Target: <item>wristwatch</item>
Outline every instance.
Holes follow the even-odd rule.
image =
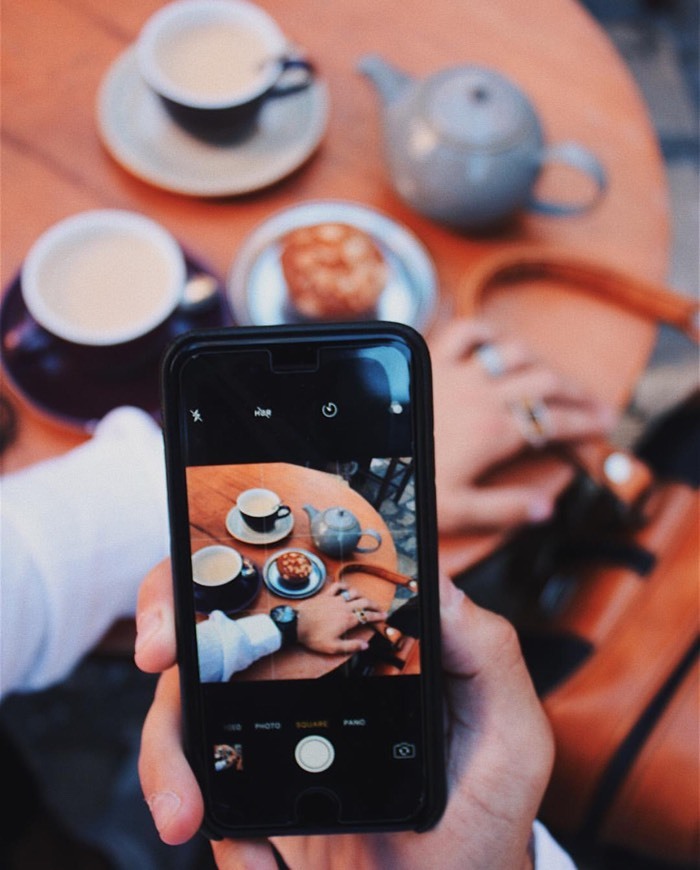
[[[287,647],[297,642],[297,619],[298,615],[297,611],[288,605],[279,605],[270,610],[270,616],[282,635],[282,647]]]

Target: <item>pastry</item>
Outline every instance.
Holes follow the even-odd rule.
[[[372,315],[387,281],[388,271],[384,256],[370,234],[352,225],[335,222],[329,222],[296,228],[281,239],[281,264],[290,302],[300,315],[313,319],[351,319]]]
[[[276,560],[276,565],[280,579],[284,585],[292,587],[300,587],[306,585],[311,574],[313,566],[311,560],[304,553],[297,551],[288,551],[281,554]]]

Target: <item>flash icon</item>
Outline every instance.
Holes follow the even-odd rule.
[[[203,418],[199,409],[191,409],[190,412],[193,422],[203,422]]]

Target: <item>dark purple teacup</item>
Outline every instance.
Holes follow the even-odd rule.
[[[232,141],[247,134],[254,125],[258,114],[266,100],[295,92],[309,85],[314,75],[309,61],[291,55],[286,38],[274,20],[265,11],[246,0],[176,0],[158,10],[146,23],[137,40],[137,55],[140,73],[145,82],[159,97],[174,120],[187,131],[207,140]]]
[[[214,610],[231,611],[239,609],[250,597],[252,589],[251,584],[257,573],[256,568],[235,549],[225,545],[214,544],[206,546],[193,553],[192,560],[193,583],[196,608],[203,612],[210,612]]]
[[[39,237],[28,252],[21,270],[22,297],[30,316],[12,338],[13,350],[29,354],[44,353],[59,349],[83,365],[119,373],[162,351],[161,331],[182,300],[187,275],[185,256],[178,242],[164,227],[142,214],[126,210],[107,209],[80,212],[54,224]]]

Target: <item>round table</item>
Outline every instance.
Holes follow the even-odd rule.
[[[262,573],[267,561],[284,549],[301,549],[319,559],[325,570],[326,579],[315,594],[329,596],[331,584],[338,581],[342,568],[349,563],[397,572],[397,553],[389,527],[372,505],[337,475],[285,463],[268,463],[239,466],[200,466],[187,468],[189,516],[193,553],[206,545],[219,544],[233,546]],[[274,490],[291,510],[292,520],[288,534],[278,540],[254,543],[255,536],[232,534],[229,516],[241,492],[259,486]],[[312,534],[309,513],[304,509],[308,505],[319,511],[338,506],[352,512],[364,530],[371,529],[379,533],[381,541],[377,549],[370,553],[354,552],[345,562],[330,556],[319,547]],[[348,659],[347,655],[326,655],[296,647],[259,660],[239,675],[240,679],[314,678],[332,670]],[[356,571],[343,581],[386,611],[391,606],[397,586],[373,574]],[[245,609],[245,614],[268,613],[275,605],[284,604],[303,607],[303,601],[280,595],[261,578],[260,591]],[[358,626],[352,635],[369,640],[374,630]],[[369,545],[364,539],[361,546]]]
[[[3,105],[3,287],[10,285],[34,239],[55,221],[85,208],[118,207],[144,212],[162,223],[194,254],[224,280],[241,245],[262,220],[287,207],[315,199],[340,199],[368,205],[407,227],[423,242],[434,262],[439,282],[439,303],[431,328],[469,308],[469,300],[460,299],[461,278],[482,256],[515,244],[546,244],[577,251],[651,279],[663,280],[667,266],[669,234],[667,191],[657,140],[632,76],[599,26],[575,0],[495,0],[489,3],[420,2],[416,0],[355,0],[330,4],[322,0],[260,0],[292,39],[311,56],[330,94],[329,124],[319,148],[290,176],[265,189],[242,196],[213,198],[179,195],[139,179],[114,160],[101,142],[96,123],[96,104],[101,84],[113,64],[132,44],[145,20],[161,4],[155,0],[106,6],[99,0],[68,0],[60,5],[47,0],[34,0],[29,4],[8,4],[4,10]],[[564,218],[524,215],[500,235],[476,236],[449,230],[415,213],[401,202],[391,187],[383,158],[381,108],[371,85],[356,69],[361,56],[374,51],[412,75],[422,76],[454,64],[480,64],[500,70],[519,84],[536,105],[549,141],[575,139],[597,153],[609,174],[609,189],[600,204],[586,215]],[[612,312],[605,332],[595,336],[594,346],[621,373],[614,400],[623,405],[650,352],[655,334],[649,322]],[[4,473],[69,449],[87,436],[39,413],[19,395],[20,436],[1,458]],[[553,197],[568,181],[553,171],[542,182]],[[627,341],[622,354],[608,335],[623,327]],[[585,382],[587,372],[575,371]]]

